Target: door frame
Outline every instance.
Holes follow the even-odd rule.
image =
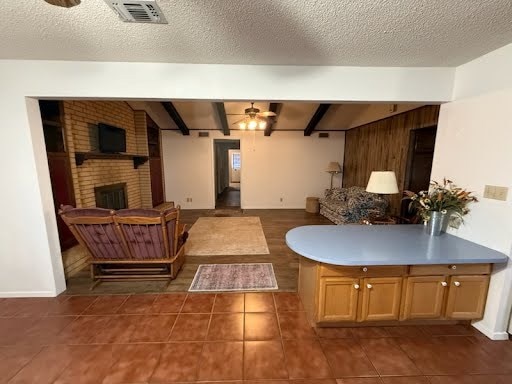
[[[217,143],[229,143],[238,144],[238,148],[231,148],[234,149],[240,149],[240,154],[241,162],[243,165],[242,141],[239,137],[235,139],[212,139],[212,155],[213,159],[212,164],[213,170],[212,168],[213,174],[212,172],[213,180],[213,209],[216,209],[217,197],[217,187],[218,183],[217,176],[218,167],[217,160]],[[241,172],[240,179],[240,207],[242,210],[242,174]]]

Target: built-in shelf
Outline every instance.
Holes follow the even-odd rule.
[[[129,154],[114,154],[94,152],[75,152],[75,162],[77,166],[81,166],[85,161],[90,159],[111,160],[132,160],[133,162],[134,169],[136,169],[141,165],[148,161],[148,156],[137,155]]]

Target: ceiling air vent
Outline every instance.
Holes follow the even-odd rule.
[[[319,138],[327,138],[329,137],[329,133],[325,132],[320,132],[319,134]]]
[[[118,15],[121,20],[125,22],[142,23],[148,23],[167,24],[167,21],[155,0],[141,0],[127,1],[105,0],[105,1]]]
[[[199,132],[198,135],[198,137],[209,137],[209,132]]]

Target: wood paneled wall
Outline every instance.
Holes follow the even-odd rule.
[[[407,164],[408,150],[411,130],[437,125],[439,110],[439,106],[434,105],[422,107],[397,115],[358,127],[346,132],[345,153],[343,176],[343,187],[357,186],[366,187],[371,171],[381,171],[388,170],[395,171],[400,194],[388,196],[390,201],[390,210],[392,214],[399,214]]]

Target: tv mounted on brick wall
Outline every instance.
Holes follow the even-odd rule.
[[[99,148],[100,152],[105,153],[117,153],[126,152],[126,133],[124,129],[102,123],[98,123],[98,134]]]

